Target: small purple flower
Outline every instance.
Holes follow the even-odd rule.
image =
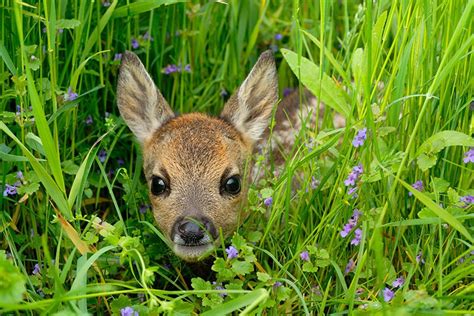
[[[121,309],[120,311],[120,315],[123,316],[139,316],[139,313],[136,311],[131,307],[127,306],[127,307]]]
[[[141,214],[145,214],[148,210],[149,208],[150,210],[150,205],[144,204],[143,204],[139,207],[139,211]]]
[[[347,264],[345,268],[344,275],[346,275],[350,272],[355,268],[355,261],[354,263],[353,259],[350,259]]]
[[[421,180],[419,180],[412,184],[412,187],[420,192],[424,190],[423,183]],[[409,192],[408,195],[411,196],[414,194],[411,192]]]
[[[283,285],[282,284],[280,281],[276,281],[273,285],[274,290],[275,289]]]
[[[39,274],[41,272],[41,268],[39,264],[38,263],[34,265],[34,270],[33,268],[32,274],[35,275]]]
[[[102,6],[105,7],[109,7],[111,4],[109,0],[103,0],[102,2]]]
[[[340,233],[341,237],[344,238],[351,232],[354,226],[352,223],[348,223],[343,226],[343,230]]]
[[[464,160],[463,158],[464,163],[474,163],[474,148],[469,148],[471,149],[464,154]]]
[[[116,53],[114,56],[114,61],[120,61],[122,58],[122,53]]]
[[[359,177],[363,172],[363,168],[362,164],[360,164],[358,165],[353,167],[352,171],[349,174],[347,178],[344,182],[345,186],[354,186]]]
[[[278,45],[272,44],[268,47],[272,50],[273,54],[274,53],[278,52],[279,48]]]
[[[93,123],[93,119],[91,115],[88,115],[85,120],[85,124],[88,125],[92,125]]]
[[[146,40],[153,41],[154,39],[150,34],[148,31],[143,35],[143,39]]]
[[[227,253],[228,259],[232,259],[237,257],[238,255],[238,251],[235,247],[231,246],[229,246],[229,247],[225,249],[226,253]]]
[[[216,285],[215,288],[215,290],[225,290],[225,288],[221,285]],[[222,292],[218,294],[222,297],[226,297],[228,294],[226,292]]]
[[[177,72],[178,72],[178,68],[179,69],[177,65],[171,64],[172,65],[167,65],[166,67],[162,69],[162,73],[163,73],[167,75]]]
[[[362,128],[364,129],[359,130],[357,134],[354,138],[352,142],[353,146],[357,148],[358,147],[362,146],[367,137],[367,128]]]
[[[301,260],[306,261],[310,261],[310,257],[308,251],[304,251],[300,253],[300,256]]]
[[[276,38],[274,39],[278,41],[282,40],[283,36],[281,33],[277,33],[278,34],[275,34],[274,38]]]
[[[405,279],[403,277],[399,277],[393,281],[392,285],[394,288],[398,288],[403,286],[405,282]]]
[[[466,205],[473,204],[474,202],[474,196],[471,195],[468,195],[460,197],[460,201],[466,204]]]
[[[311,189],[315,190],[320,184],[320,181],[318,179],[317,180],[315,176],[312,176],[311,179]]]
[[[118,158],[117,160],[117,164],[120,166],[122,166],[126,163],[125,162],[122,158]]]
[[[17,171],[16,178],[22,180],[24,177],[23,173],[21,172],[23,171]]]
[[[228,91],[224,88],[222,88],[220,92],[220,96],[221,98],[225,98],[229,95]]]
[[[138,39],[132,38],[131,41],[131,45],[133,49],[136,49],[140,47],[138,46],[140,46],[138,41],[136,40]]]
[[[360,242],[362,237],[362,230],[359,228],[357,228],[354,232],[355,237],[351,240],[351,245],[355,245],[355,246],[359,245]]]
[[[17,187],[14,185],[5,184],[5,188],[3,194],[3,196],[12,196],[17,194]]]
[[[353,214],[351,218],[355,220],[357,222],[360,217],[362,214],[362,212],[358,211],[360,210],[356,208],[355,210],[354,208]]]
[[[21,115],[21,106],[20,105],[16,105],[16,115],[19,116]]]
[[[422,252],[419,252],[416,257],[416,262],[418,263],[425,264],[425,261],[423,257],[421,256],[423,255]]]
[[[384,288],[383,293],[384,301],[387,302],[391,301],[392,300],[394,296],[394,292],[388,288],[386,288],[388,287]]]
[[[104,114],[105,119],[111,118],[110,117],[111,115],[112,114],[106,111]]]
[[[98,156],[100,162],[103,163],[104,163],[107,157],[107,152],[103,149],[99,151]]]
[[[64,96],[64,100],[67,101],[72,101],[76,99],[77,99],[78,95],[77,93],[73,92],[71,87],[69,87],[67,92]]]
[[[190,64],[186,64],[188,65],[185,65],[184,70],[183,68],[184,72],[186,72],[190,73],[191,72],[191,68]]]
[[[64,29],[60,28],[58,30],[59,35],[60,33],[61,35],[64,31]]]
[[[272,207],[271,206],[273,202],[273,198],[271,197],[269,197],[264,200],[264,205],[268,207]]]
[[[291,94],[294,90],[294,89],[287,87],[288,88],[284,88],[283,91],[283,96],[285,97]]]

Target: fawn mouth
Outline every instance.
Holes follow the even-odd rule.
[[[214,248],[214,243],[210,242],[206,244],[190,245],[184,245],[173,243],[173,250],[175,254],[185,260],[190,262],[197,261],[207,256]]]

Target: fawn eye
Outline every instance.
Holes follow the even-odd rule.
[[[239,193],[241,189],[240,178],[237,174],[226,179],[224,183],[223,184],[221,191],[225,192],[232,195],[235,195]]]
[[[157,176],[153,176],[152,178],[151,191],[153,195],[157,196],[162,194],[167,190],[167,186],[165,182],[161,177]]]

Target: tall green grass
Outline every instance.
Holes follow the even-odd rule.
[[[223,1],[192,3],[177,1],[112,1],[108,7],[101,1],[43,1],[31,4],[5,0],[0,7],[0,74],[2,78],[0,104],[1,191],[16,183],[17,195],[0,196],[0,311],[12,314],[86,314],[119,314],[128,306],[142,314],[164,313],[185,314],[207,313],[217,315],[235,312],[246,314],[347,314],[366,311],[373,313],[468,313],[473,307],[473,208],[464,197],[473,195],[473,162],[464,163],[465,153],[473,146],[474,26],[472,21],[474,1],[317,1]],[[230,93],[241,83],[262,50],[275,49],[281,90],[287,87],[310,89],[327,107],[321,128],[303,127],[283,167],[259,161],[267,177],[250,188],[246,217],[235,236],[218,249],[211,262],[215,274],[209,281],[194,277],[194,272],[172,255],[153,224],[142,174],[140,149],[117,113],[115,89],[119,62],[114,56],[130,49],[139,55],[167,100],[177,112],[203,111],[218,114]],[[359,245],[351,245],[355,227],[345,239],[340,234],[356,208],[362,213],[356,226],[362,231]],[[349,195],[344,180],[358,163],[364,168],[356,184],[357,197]],[[163,69],[170,64],[190,65],[192,71],[165,75]],[[367,128],[367,140],[356,149],[351,142],[360,129]],[[346,128],[335,130],[331,119],[336,112],[346,117]],[[231,244],[239,250],[239,258],[229,259],[223,249]],[[415,181],[423,181],[423,191],[412,188]],[[69,90],[79,94],[76,100],[65,97]],[[392,283],[401,276],[405,282],[398,288]],[[262,200],[272,196],[273,204],[267,208]],[[132,47],[132,38],[138,41],[139,48]]]

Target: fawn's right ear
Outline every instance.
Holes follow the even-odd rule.
[[[118,81],[117,92],[118,105],[121,115],[131,130],[142,144],[149,137],[165,122],[175,116],[170,107],[156,86],[138,57],[132,52],[127,51],[123,54]]]

